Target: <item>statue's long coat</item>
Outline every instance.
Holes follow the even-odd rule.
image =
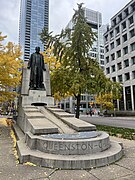
[[[34,86],[33,87],[41,86],[43,81],[43,70],[45,70],[45,67],[43,55],[39,53],[33,53],[30,58],[28,64],[28,68],[31,68],[30,79],[30,87]]]

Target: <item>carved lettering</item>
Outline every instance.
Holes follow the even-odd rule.
[[[69,143],[57,142],[44,142],[43,147],[45,150],[50,151],[67,151],[65,150],[71,151],[75,151],[79,150],[86,151],[95,149],[99,149],[97,148],[101,149],[107,147],[109,142],[107,141],[101,142],[103,141],[99,141],[95,142],[85,142],[81,143],[75,142],[77,143],[73,143],[67,142]]]
[[[88,148],[87,144],[85,144],[83,143],[81,147],[82,150],[86,150]]]

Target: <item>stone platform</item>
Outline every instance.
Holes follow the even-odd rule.
[[[76,154],[70,155],[60,154],[56,154],[49,152],[51,151],[46,152],[42,152],[42,151],[29,148],[25,142],[24,138],[23,140],[22,138],[21,140],[17,142],[17,149],[19,157],[20,163],[31,162],[38,165],[45,167],[55,168],[64,169],[89,169],[95,167],[99,167],[107,165],[115,162],[119,160],[123,155],[123,150],[121,145],[115,142],[110,142],[110,148],[109,148],[104,151],[88,154],[82,154],[84,155]],[[55,146],[56,150],[58,146]],[[62,148],[63,145],[59,146]],[[84,146],[81,147],[84,148]]]
[[[20,163],[23,163],[28,161],[37,164],[41,166],[57,168],[66,169],[88,169],[94,167],[98,167],[110,164],[118,160],[122,157],[123,153],[123,148],[120,144],[115,142],[111,142],[107,133],[103,132],[96,131],[96,127],[91,124],[75,118],[72,114],[65,113],[61,110],[57,108],[47,107],[38,107],[31,106],[27,107],[23,107],[22,114],[24,127],[22,124],[22,132],[19,128],[15,128],[16,134],[22,134],[23,130],[25,135],[22,139],[22,135],[21,136],[19,141],[17,141],[17,149],[19,157]]]

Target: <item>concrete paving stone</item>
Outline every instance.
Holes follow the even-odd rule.
[[[53,170],[48,168],[44,168],[37,166],[22,165],[20,164],[12,166],[8,162],[8,165],[3,167],[4,166],[0,167],[0,179],[3,180],[7,179],[8,180],[8,179],[17,180],[37,180],[38,178],[42,180],[43,179],[48,178],[48,177],[52,172]]]
[[[118,166],[118,165],[113,164],[109,166],[107,166],[100,168],[93,169],[89,171],[90,173],[91,174],[101,180],[112,180],[116,179],[116,178],[120,180],[122,176],[123,177],[129,175],[133,175],[133,172],[123,167]]]
[[[135,175],[127,175],[129,176],[121,177],[120,179],[118,178],[114,180],[135,180]]]
[[[130,147],[132,148],[128,148],[124,149],[125,155],[125,157],[131,158],[135,158],[135,147]]]
[[[120,166],[128,169],[135,172],[135,158],[122,158],[121,160],[116,163],[116,164]]]
[[[17,160],[14,155],[4,155],[0,156],[1,159],[3,159],[0,163],[0,169],[6,167],[10,164],[10,166],[15,166],[16,164],[16,160]]]
[[[51,180],[97,180],[97,178],[87,172],[88,171],[82,170],[57,170],[59,171],[55,171],[49,178]]]
[[[128,148],[135,147],[135,141],[134,140],[130,140],[116,137],[112,136],[110,136],[110,139],[111,141],[115,141],[123,143],[124,149]]]

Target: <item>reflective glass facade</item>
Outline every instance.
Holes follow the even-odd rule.
[[[48,28],[49,10],[49,0],[21,0],[20,20],[19,33],[19,44],[20,44],[22,48],[23,56],[22,58],[26,61],[29,59],[31,53],[35,52],[35,47],[38,46],[40,47],[41,51],[44,51],[44,46],[40,40],[40,35],[39,35],[44,27]]]

